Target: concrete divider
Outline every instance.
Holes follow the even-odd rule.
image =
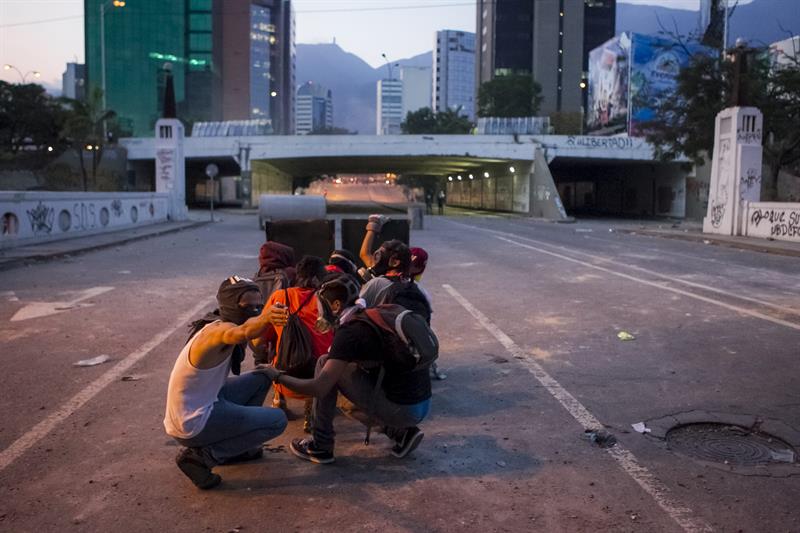
[[[790,241],[790,242],[800,242],[800,203],[758,202],[744,202],[742,227],[744,236]]]
[[[98,192],[2,191],[0,195],[0,221],[2,233],[0,237],[0,249],[84,236],[168,221],[168,193],[146,193]]]

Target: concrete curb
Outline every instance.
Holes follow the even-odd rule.
[[[660,231],[622,228],[615,228],[614,232],[658,237],[672,239],[694,242],[701,242],[708,241],[712,244],[732,248],[793,257],[800,257],[800,249],[795,250],[777,245],[761,244],[748,241],[734,241],[715,238],[713,235],[664,232]],[[767,243],[774,243],[779,241],[767,241]]]
[[[146,234],[128,236],[117,240],[102,243],[90,244],[72,249],[47,253],[33,254],[25,257],[11,258],[7,260],[0,259],[0,271],[10,270],[22,266],[38,263],[69,256],[78,255],[94,251],[113,247],[129,243],[200,227],[209,224],[211,221],[199,221],[176,227],[166,228]],[[90,239],[93,237],[80,237],[76,239]]]

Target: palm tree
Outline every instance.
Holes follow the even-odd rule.
[[[65,123],[63,135],[77,154],[82,176],[83,191],[88,191],[88,175],[85,160],[85,152],[89,152],[91,159],[91,168],[93,185],[97,183],[97,169],[102,159],[107,140],[104,134],[105,124],[117,116],[113,110],[103,109],[103,90],[95,86],[87,96],[86,101],[64,99],[70,113]]]

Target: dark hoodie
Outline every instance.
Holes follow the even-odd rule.
[[[274,270],[281,269],[286,273],[291,283],[294,283],[295,273],[295,254],[293,249],[289,246],[273,241],[268,241],[261,246],[259,253],[259,274],[263,274]]]

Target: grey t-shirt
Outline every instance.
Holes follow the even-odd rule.
[[[375,307],[379,295],[390,286],[393,282],[392,280],[383,276],[379,276],[372,279],[362,286],[360,293],[360,297],[364,299],[366,302],[367,307]]]

